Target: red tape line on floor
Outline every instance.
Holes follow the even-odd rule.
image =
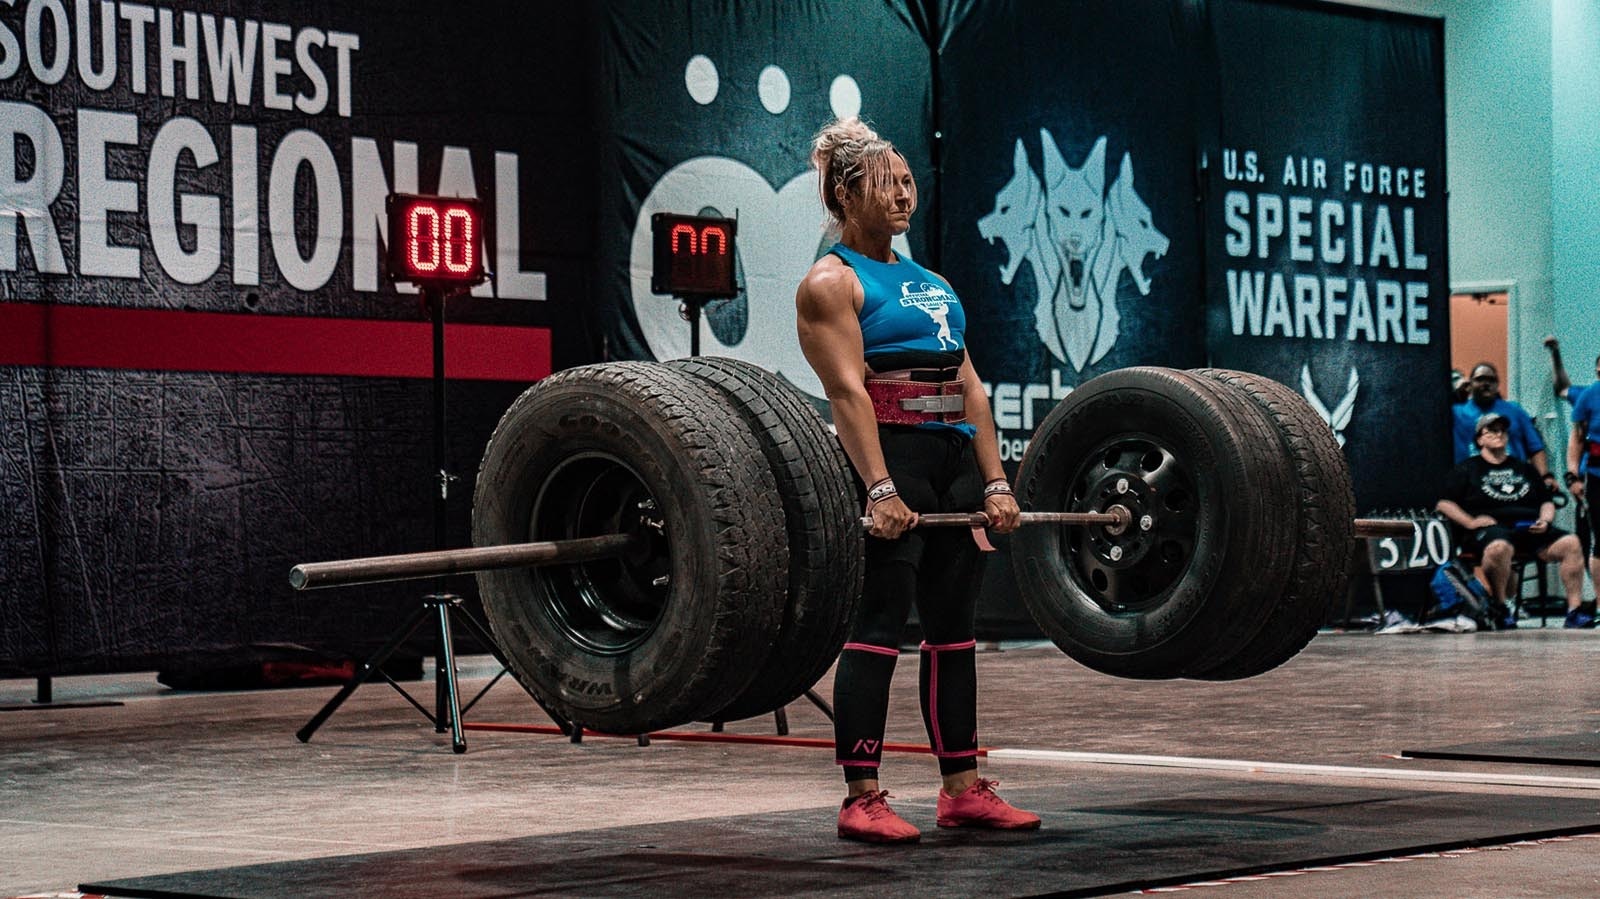
[[[698,742],[740,743],[826,749],[834,748],[834,741],[830,739],[754,735],[711,732],[684,732],[668,731],[645,734],[651,740]],[[563,732],[555,726],[500,723],[465,723],[463,729],[472,730],[559,735]],[[883,751],[927,754],[931,754],[931,748],[925,745],[887,742],[883,744]],[[636,735],[606,734],[584,729],[583,736],[625,739],[636,739]],[[991,748],[981,746],[977,751],[978,756],[986,756]]]

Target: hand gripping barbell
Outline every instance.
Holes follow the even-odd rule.
[[[732,359],[700,358],[666,363],[610,363],[566,370],[543,380],[513,402],[490,439],[478,474],[472,514],[475,548],[295,566],[290,582],[298,589],[475,572],[489,622],[519,681],[560,715],[597,730],[628,734],[705,718],[730,720],[771,711],[798,697],[826,671],[842,646],[860,590],[863,529],[857,485],[836,439],[805,397],[768,371]],[[1300,650],[1347,588],[1346,562],[1352,538],[1411,534],[1410,522],[1355,518],[1348,469],[1330,430],[1300,397],[1278,383],[1244,373],[1143,368],[1113,372],[1080,385],[1039,425],[1014,482],[1018,503],[1027,510],[1008,547],[1018,593],[1047,635],[1072,657],[1100,671],[1126,677],[1240,678],[1270,670]],[[982,513],[920,514],[918,527],[976,527],[988,523]]]

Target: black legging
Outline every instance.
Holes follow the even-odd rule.
[[[976,768],[977,737],[973,615],[985,560],[968,529],[960,528],[913,529],[895,541],[867,537],[864,593],[854,625],[839,662],[834,689],[836,756],[847,780],[876,779],[882,751],[890,684],[898,654],[899,640],[913,601],[926,639],[921,648],[921,706],[930,744],[944,775]],[[982,482],[970,440],[956,431],[891,427],[878,430],[886,464],[902,500],[915,512],[966,512],[982,510]]]

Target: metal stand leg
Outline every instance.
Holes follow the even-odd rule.
[[[444,721],[447,715],[452,736],[452,749],[457,754],[465,753],[466,745],[462,728],[460,705],[449,613],[452,607],[461,601],[457,596],[446,594],[434,594],[428,598],[434,601],[438,610],[439,634],[438,654],[436,658],[436,713],[435,718],[436,732],[443,733]]]
[[[422,606],[401,625],[384,645],[296,735],[305,743],[351,694],[376,673],[435,724],[436,733],[444,733],[448,724],[455,754],[466,751],[450,615],[453,610],[461,614],[464,625],[500,661],[503,671],[466,706],[470,708],[510,667],[490,633],[460,606],[460,596],[440,592],[426,595]],[[433,454],[437,480],[433,494],[434,541],[438,549],[445,549],[449,486],[457,478],[447,471],[444,319],[446,291],[436,285],[422,285],[422,295],[431,319],[433,359],[432,386]],[[431,611],[436,616],[435,653],[435,699],[432,713],[379,668],[414,633]],[[533,696],[536,703],[576,743],[581,737],[581,731]]]
[[[354,678],[346,684],[295,735],[302,742],[307,742],[319,727],[341,706],[343,702],[374,674],[396,649],[412,636],[431,610],[431,606],[426,603],[418,609],[392,634],[390,639],[366,662],[359,667]]]
[[[827,719],[831,722],[835,720],[834,712],[830,705],[817,694],[814,690],[808,689],[805,694],[806,698],[812,702],[817,708],[821,710]]]

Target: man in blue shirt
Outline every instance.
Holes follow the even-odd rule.
[[[1457,464],[1477,454],[1475,427],[1481,417],[1492,413],[1505,417],[1509,424],[1507,455],[1529,462],[1537,471],[1548,487],[1554,487],[1554,476],[1549,472],[1544,443],[1529,414],[1518,404],[1500,397],[1498,372],[1491,363],[1481,362],[1473,368],[1470,376],[1471,394],[1466,401],[1453,407],[1454,417],[1453,433],[1454,459]]]
[[[1600,486],[1600,388],[1591,385],[1573,398],[1572,426],[1566,453],[1567,474],[1566,482],[1572,495],[1580,501],[1591,496]],[[1596,528],[1596,519],[1600,517],[1600,503],[1590,501],[1585,510],[1591,538],[1589,549],[1589,571],[1596,585],[1600,585],[1600,558],[1596,554],[1600,547],[1600,542],[1592,539],[1593,535],[1600,533]],[[1596,359],[1597,378],[1600,378],[1600,358]]]
[[[1552,388],[1557,399],[1565,401],[1574,408],[1586,389],[1594,385],[1573,385],[1563,364],[1557,339],[1551,334],[1542,341],[1551,356],[1552,374]],[[1590,518],[1585,498],[1581,490],[1575,495],[1578,505],[1576,512],[1577,524],[1576,531],[1587,555],[1593,548]],[[1582,483],[1583,469],[1568,467],[1564,480],[1570,486],[1574,483]],[[1597,383],[1600,383],[1600,359],[1597,359],[1596,370]]]

